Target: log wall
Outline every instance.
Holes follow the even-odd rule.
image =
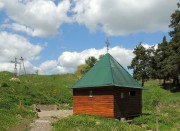
[[[112,88],[97,88],[95,89],[90,88],[86,89],[73,89],[73,110],[74,114],[80,114],[97,115],[102,115],[106,117],[114,117],[114,99],[113,92]],[[92,89],[92,96],[93,97],[89,96],[89,94]]]
[[[116,118],[127,117],[134,116],[138,115],[142,113],[142,91],[141,89],[129,88],[114,88],[114,115]],[[135,91],[135,96],[130,96],[129,92],[131,91]],[[124,95],[124,98],[121,98],[121,91]]]

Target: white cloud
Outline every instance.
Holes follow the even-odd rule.
[[[157,49],[158,48],[158,44],[150,45],[146,43],[143,43],[142,46],[147,49],[153,47],[155,48],[153,49]]]
[[[47,36],[54,35],[58,33],[58,29],[61,25],[62,23],[66,22],[70,22],[70,20],[67,16],[67,13],[70,7],[70,3],[69,0],[65,0],[61,1],[57,6],[53,1],[47,0],[25,0],[20,1],[14,0],[4,0],[4,8],[6,12],[10,19],[14,20],[16,23],[5,25],[3,26],[5,27],[7,26],[17,31],[19,31],[27,33],[28,35],[45,37]]]
[[[57,66],[57,61],[55,60],[49,60],[44,62],[39,66],[40,72],[40,74],[48,74],[53,72],[54,68],[58,67]]]
[[[127,35],[142,32],[150,33],[160,31],[168,31],[168,26],[170,22],[170,16],[175,9],[177,9],[177,5],[178,0],[130,0],[76,0],[72,1],[68,0],[63,0],[57,3],[52,0],[1,0],[0,5],[0,9],[4,9],[10,19],[14,21],[14,23],[6,23],[3,27],[11,28],[13,30],[27,33],[28,35],[35,36],[45,37],[57,34],[59,29],[63,23],[67,23],[76,22],[84,25],[91,31],[96,31],[100,30],[104,31],[108,35],[116,36],[123,35]]]
[[[0,32],[0,70],[13,71],[14,67],[14,65],[13,63],[9,63],[16,57],[19,58],[22,56],[25,60],[25,67],[26,67],[28,71],[33,72],[36,67],[33,66],[29,61],[36,60],[41,56],[37,55],[42,51],[43,48],[39,45],[34,45],[28,41],[28,40],[23,37],[16,34],[13,34],[5,32]]]
[[[13,72],[14,70],[14,64],[10,63],[11,62],[7,63],[1,63],[0,61],[0,71],[8,71]]]
[[[75,6],[72,11],[76,14],[74,18],[78,23],[83,24],[92,31],[103,30],[106,34],[111,35],[123,35],[134,34],[140,32],[145,32],[149,33],[159,31],[167,31],[170,20],[170,16],[174,11],[177,7],[176,3],[179,1],[177,0],[170,1],[168,0],[117,0],[78,0],[75,2]]]
[[[105,53],[105,50],[103,49],[99,50],[93,49],[88,49],[86,50],[85,50],[81,52],[67,52],[69,51],[64,52],[59,56],[58,61],[62,67],[76,68],[78,65],[83,64],[84,64],[85,60],[86,59],[90,56],[95,56],[96,58],[100,57],[98,56]]]
[[[26,60],[24,63],[25,69],[27,74],[34,74],[36,70],[40,70],[39,69],[38,67],[33,65],[31,62]],[[23,74],[23,69],[22,72]]]
[[[4,5],[4,4],[3,0],[1,1],[0,2],[0,10],[3,9]]]
[[[40,72],[40,74],[59,74],[70,73],[74,73],[77,68],[78,65],[86,63],[85,62],[85,58],[86,60],[89,56],[93,56],[98,59],[99,59],[99,56],[103,54],[106,54],[106,48],[98,49],[91,48],[80,52],[71,52],[67,51],[62,53],[57,60],[48,60],[42,63],[38,68],[38,69]],[[116,46],[112,48],[110,48],[109,52],[120,64],[126,68],[130,63],[134,55],[132,49],[127,49],[122,47]]]
[[[1,62],[9,60],[15,57],[19,57],[23,56],[24,58],[28,60],[32,60],[36,59],[37,55],[41,52],[42,48],[42,47],[38,45],[34,45],[29,42],[28,40],[23,37],[16,34],[13,34],[5,32],[0,32],[0,50],[1,48],[0,56],[0,60]]]
[[[81,52],[67,52],[69,51],[64,52],[59,56],[58,61],[58,66],[55,70],[54,68],[54,73],[71,73],[75,71],[78,65],[86,63],[85,62],[85,58],[86,60],[89,56],[93,56],[98,59],[100,55],[105,54],[106,54],[106,48],[100,49],[95,49],[91,48],[93,49],[88,49]],[[124,48],[122,47],[116,46],[112,48],[111,47],[109,51],[112,56],[121,64],[126,68],[130,63],[134,55],[133,54],[133,50]]]
[[[71,69],[65,68],[67,67],[57,66],[58,67],[54,68],[53,73],[56,74],[63,74],[72,72]]]
[[[30,28],[21,24],[15,23],[11,23],[13,24],[5,24],[1,25],[1,28],[6,28],[13,29],[15,31],[23,32],[29,35],[36,36],[36,32],[35,32]]]
[[[129,66],[133,57],[134,57],[133,50],[132,49],[128,49],[121,47],[117,46],[115,47],[110,49],[110,54],[121,64],[124,68],[128,68],[126,67]]]

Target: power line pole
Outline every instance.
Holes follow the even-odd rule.
[[[22,64],[24,72],[25,75],[26,73],[26,72],[24,64],[24,58],[21,56],[22,57],[18,60],[22,61],[20,63],[20,72],[21,70],[21,64]]]
[[[14,75],[17,76],[17,64],[20,64],[20,62],[18,62],[16,56],[14,61],[11,61],[12,64],[13,62],[15,67],[14,68]]]
[[[19,75],[23,74],[23,73],[26,74],[25,66],[24,66],[24,58],[22,57],[19,59],[20,60],[20,62],[18,60],[16,56],[14,61],[11,61],[11,63],[14,63],[14,73],[16,77],[19,74],[17,73],[17,65],[20,64]],[[22,69],[23,68],[23,69]],[[23,70],[23,71],[22,71]]]

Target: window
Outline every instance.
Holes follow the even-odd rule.
[[[93,93],[91,89],[89,92],[89,97],[93,97]]]
[[[129,94],[129,96],[135,96],[136,94],[136,92],[134,91],[130,91]]]
[[[122,91],[121,93],[121,99],[125,98],[124,97],[124,93]]]

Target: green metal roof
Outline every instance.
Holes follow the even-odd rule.
[[[123,87],[138,88],[142,88],[139,84],[124,68],[108,53],[105,56],[99,60],[92,69],[87,72],[78,82],[74,84],[71,88],[80,88],[95,87],[112,86]]]

